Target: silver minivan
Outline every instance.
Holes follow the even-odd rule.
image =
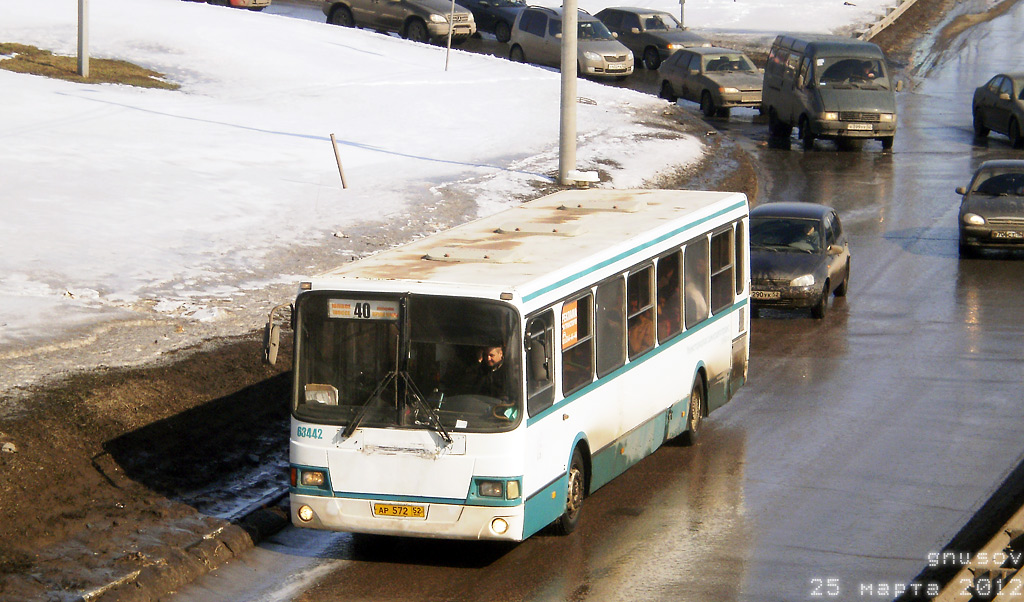
[[[793,127],[799,127],[799,136],[805,149],[811,148],[816,138],[837,140],[874,139],[881,141],[883,149],[891,149],[897,125],[895,93],[902,87],[894,83],[884,55],[878,46],[870,42],[834,36],[823,36],[812,40],[780,35],[774,41],[766,63],[763,85],[762,108],[768,117],[769,133],[774,137],[789,137]]]
[[[512,28],[509,59],[516,62],[527,62],[556,67],[561,65],[562,9],[530,6],[519,14]],[[634,58],[632,52],[617,39],[600,20],[581,10],[578,14],[577,59],[578,73],[583,76],[624,78],[634,71]]]

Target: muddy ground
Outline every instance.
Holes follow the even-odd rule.
[[[132,369],[101,369],[70,375],[19,398],[17,404],[2,398],[0,405],[20,408],[0,417],[0,600],[65,600],[72,594],[92,591],[119,577],[159,565],[167,555],[169,542],[187,542],[219,524],[192,494],[212,483],[226,483],[262,464],[279,463],[286,446],[290,373],[287,353],[274,368],[262,362],[262,332],[254,331],[234,338],[211,340],[194,347],[165,354],[157,365]],[[703,137],[711,150],[707,164],[666,175],[652,187],[740,190],[757,199],[757,178],[748,158],[722,135],[704,136],[711,129],[687,112],[667,105],[659,127],[665,137],[687,133]],[[899,23],[875,39],[903,66],[911,61],[914,40],[929,32],[953,4],[955,0],[920,0]],[[365,244],[377,245],[380,229],[370,228]],[[404,232],[389,239],[388,244],[403,242]],[[276,475],[284,483],[284,470]],[[177,575],[177,583],[189,577]]]

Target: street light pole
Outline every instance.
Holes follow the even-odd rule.
[[[680,27],[685,30],[684,11],[685,0],[679,0],[680,6]]]
[[[88,35],[88,0],[79,0],[78,5],[78,74],[85,79],[89,77]]]
[[[564,185],[571,185],[575,182],[570,178],[570,171],[575,171],[577,126],[576,120],[577,76],[577,37],[578,17],[577,0],[564,0],[563,6],[560,66],[561,76],[560,106],[559,157],[559,184]]]

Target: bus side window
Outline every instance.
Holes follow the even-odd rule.
[[[657,332],[659,342],[663,342],[679,333],[681,328],[681,277],[680,252],[675,252],[670,255],[660,258],[657,265]]]
[[[552,369],[553,317],[550,311],[528,321],[526,331],[525,348],[528,412],[532,416],[551,406],[554,400],[554,390]]]
[[[708,292],[709,284],[708,280],[709,248],[708,240],[704,238],[687,244],[684,253],[684,309],[685,327],[689,329],[695,326],[708,317]]]
[[[625,327],[624,280],[620,276],[599,285],[596,291],[596,340],[597,350],[596,354],[597,374],[599,379],[625,364]]]
[[[746,247],[744,234],[743,221],[734,223],[735,231],[734,259],[735,263],[735,291],[737,295],[741,295],[744,291],[745,280],[746,280],[744,271],[745,261],[745,251]]]
[[[577,299],[564,303],[562,310],[561,338],[562,356],[562,387],[563,395],[568,395],[593,381],[593,346],[592,313],[593,297],[588,294]]]
[[[652,280],[652,268],[648,266],[627,276],[626,296],[627,300],[627,334],[629,357],[630,361],[653,347],[655,334],[653,317],[654,307],[651,290]]]
[[[732,305],[735,299],[733,269],[734,271],[733,255],[732,228],[713,234],[711,240],[711,309],[714,314]]]

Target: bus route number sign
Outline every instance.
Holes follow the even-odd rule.
[[[370,300],[336,299],[330,299],[328,306],[329,318],[365,320],[398,320],[398,303],[394,301]]]

